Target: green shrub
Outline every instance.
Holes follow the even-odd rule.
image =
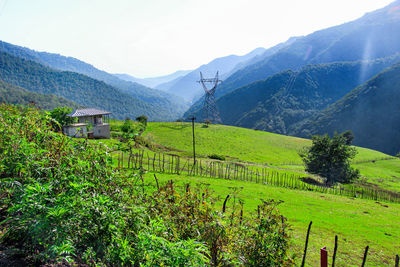
[[[320,136],[316,135],[312,137],[312,146],[306,149],[299,154],[304,162],[307,172],[319,175],[326,178],[326,184],[333,184],[337,182],[348,183],[360,176],[359,171],[350,167],[350,159],[354,158],[357,152],[355,148],[350,146],[350,144],[354,137],[351,132],[348,131],[340,135],[336,133],[331,139],[328,135]]]
[[[133,122],[130,120],[125,120],[123,124],[120,128],[122,132],[127,133],[133,133],[135,131],[135,127],[133,126]]]
[[[147,126],[148,117],[144,115],[143,115],[136,117],[136,121],[137,121],[145,126]]]
[[[111,137],[114,138],[119,138],[123,137],[124,134],[120,132],[111,132]]]
[[[212,154],[208,156],[210,159],[214,159],[224,161],[226,159],[225,156],[214,154]]]
[[[58,122],[60,126],[63,126],[68,125],[74,123],[74,118],[66,116],[69,114],[73,111],[72,108],[66,107],[57,107],[50,111],[50,115],[54,120]]]

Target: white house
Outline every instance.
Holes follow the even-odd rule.
[[[110,139],[110,129],[108,121],[109,121],[109,115],[111,112],[106,111],[93,108],[89,108],[85,109],[78,109],[71,113],[66,116],[78,118],[78,123],[71,124],[63,127],[63,133],[69,136],[74,137],[84,137],[103,138]]]

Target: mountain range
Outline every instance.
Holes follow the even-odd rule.
[[[123,80],[138,83],[147,86],[151,88],[154,88],[162,84],[168,83],[174,80],[182,77],[187,74],[191,72],[191,70],[180,70],[171,74],[163,76],[147,78],[137,78],[127,74],[113,74],[117,77]],[[165,91],[165,88],[161,87],[158,89]]]
[[[296,123],[307,118],[343,97],[354,88],[386,68],[400,60],[400,54],[391,57],[369,61],[344,62],[308,65],[297,71],[287,70],[271,76],[265,80],[249,84],[219,98],[218,105],[222,121],[226,124],[284,134],[289,134],[292,126]],[[202,119],[202,114],[197,115]]]
[[[353,90],[400,60],[400,1],[398,0],[386,7],[366,14],[357,20],[323,30],[318,31],[306,36],[293,38],[290,43],[273,51],[267,56],[235,71],[219,86],[216,92],[217,103],[223,124],[227,124],[279,133],[307,137],[313,133],[324,134],[324,128],[330,135],[336,124],[331,125],[330,129],[319,126],[312,129],[306,129],[320,112],[339,101]],[[204,119],[202,115],[203,99],[198,99],[182,117],[196,116],[200,121]],[[361,146],[372,147],[366,140],[359,137],[357,144]],[[390,152],[396,151],[400,151],[400,147],[395,147]],[[380,150],[378,145],[372,148]],[[338,125],[338,130],[345,130]],[[348,125],[348,130],[353,128]],[[382,140],[386,139],[382,134]],[[381,150],[386,148],[382,145]],[[395,129],[400,130],[396,125]]]
[[[206,78],[213,78],[217,70],[223,82],[216,90],[216,104],[220,111],[222,123],[289,135],[308,137],[313,134],[332,134],[336,131],[353,130],[356,144],[394,154],[400,151],[400,145],[397,141],[400,128],[398,121],[399,106],[394,104],[399,92],[400,30],[400,0],[396,0],[386,7],[366,14],[359,19],[302,36],[293,37],[284,42],[269,48],[258,48],[242,56],[232,55],[218,58],[191,71],[180,71],[165,76],[141,79],[125,74],[110,74],[78,59],[50,53],[37,51],[0,41],[0,86],[2,94],[1,101],[15,102],[17,98],[26,102],[31,97],[40,101],[81,106],[102,108],[113,112],[113,117],[121,119],[143,115],[148,116],[151,121],[169,121],[196,115],[198,121],[203,121],[203,89],[197,82],[201,71]],[[5,97],[10,90],[16,91],[13,97]],[[52,94],[52,100],[45,97]]]
[[[113,112],[113,117],[118,119],[133,118],[144,114],[152,119],[159,120],[173,120],[174,110],[162,109],[155,104],[145,102],[135,98],[129,94],[118,89],[102,81],[97,80],[76,72],[63,71],[50,68],[36,62],[19,57],[14,56],[8,53],[0,52],[0,79],[7,83],[23,88],[32,92],[43,94],[52,94],[69,99],[82,106],[99,108]]]
[[[265,52],[265,48],[257,48],[247,54],[242,56],[232,55],[215,59],[207,64],[205,64],[183,76],[174,80],[156,86],[156,90],[157,89],[169,92],[169,93],[181,96],[188,101],[192,101],[200,97],[203,93],[203,89],[199,83],[196,82],[200,79],[200,72],[202,72],[205,77],[214,77],[217,71],[219,72],[219,77],[223,79],[227,77],[232,70],[239,64],[242,64],[247,61]]]
[[[134,98],[136,102],[143,102],[140,112],[149,117],[150,120],[173,120],[178,118],[187,109],[188,105],[182,98],[172,94],[149,88],[137,83],[123,80],[115,76],[104,71],[100,70],[89,64],[77,59],[56,54],[44,52],[39,52],[23,47],[14,45],[0,41],[0,52],[4,52],[23,59],[29,60],[50,68],[57,70],[79,73],[96,80],[102,81],[118,90],[127,94]],[[146,105],[150,108],[149,110],[143,109]]]

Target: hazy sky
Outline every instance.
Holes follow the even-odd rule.
[[[317,30],[343,23],[357,18],[366,13],[385,6],[393,0],[172,0],[0,0],[0,39],[4,41],[41,51],[45,51],[75,57],[106,71],[114,73],[126,73],[139,77],[148,77],[168,74],[180,69],[193,69],[216,58],[232,54],[245,54],[258,47],[269,47],[286,40],[292,36],[306,35]]]

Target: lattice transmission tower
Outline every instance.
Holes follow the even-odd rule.
[[[222,82],[218,77],[218,70],[215,77],[216,78],[203,78],[202,72],[200,72],[200,80],[197,82],[201,83],[203,88],[205,92],[205,95],[203,109],[202,114],[205,119],[205,121],[208,121],[212,123],[222,123],[216,103],[215,94],[216,88],[217,90],[218,83]],[[210,89],[207,88],[206,83],[210,83],[214,86]]]

